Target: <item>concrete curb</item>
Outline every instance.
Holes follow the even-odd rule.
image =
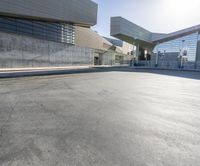
[[[94,72],[96,69],[92,67],[88,67],[86,68],[82,68],[66,69],[52,69],[46,70],[48,69],[44,70],[30,70],[24,71],[26,70],[20,71],[6,71],[0,72],[0,78],[8,78],[23,77],[36,76],[53,75],[71,74],[81,73]]]
[[[85,73],[98,72],[107,71],[111,69],[120,68],[128,68],[127,64],[126,66],[113,65],[115,66],[103,65],[105,66],[80,66],[62,67],[54,67],[34,68],[26,68],[4,69],[0,69],[0,78],[8,78],[23,77],[36,76],[53,75],[72,74]]]
[[[58,69],[54,68],[44,69],[42,70],[36,69],[18,70],[0,71],[0,79],[7,78],[26,77],[37,76],[54,75],[73,74],[98,72],[111,71],[115,71],[115,69],[126,70],[128,69],[129,71],[146,70],[146,71],[151,70],[157,71],[161,70],[166,71],[179,71],[196,72],[200,72],[199,70],[184,70],[174,69],[156,68],[145,68],[139,67],[139,68],[124,66],[90,66],[86,67],[81,67],[63,68]]]

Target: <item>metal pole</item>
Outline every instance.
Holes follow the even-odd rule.
[[[156,67],[158,67],[158,56],[159,50],[158,52],[159,43],[158,41],[157,45],[157,49],[156,60]]]
[[[133,41],[133,48],[134,48],[134,50],[133,50],[133,56],[131,60],[131,66],[133,66],[134,67],[135,65],[136,56],[137,56],[137,46],[135,51],[135,46]],[[134,55],[136,53],[136,55]],[[135,52],[136,51],[136,52]]]
[[[185,40],[182,40],[182,45],[181,54],[183,54],[183,53],[184,49],[183,51],[184,47],[184,44]],[[183,55],[180,55],[181,61],[181,70],[183,67]]]
[[[180,57],[181,62],[179,63],[181,63],[180,66],[181,70],[182,68],[182,54]]]

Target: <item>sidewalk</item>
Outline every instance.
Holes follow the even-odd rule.
[[[27,68],[8,68],[0,69],[0,78],[20,77],[29,76],[33,76],[48,75],[59,74],[63,74],[74,73],[83,71],[86,72],[91,70],[94,66],[67,66],[65,67],[45,67]]]

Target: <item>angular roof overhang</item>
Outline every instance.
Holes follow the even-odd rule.
[[[155,46],[155,44],[149,42],[143,41],[145,40],[136,39],[132,37],[121,34],[114,34],[116,35],[112,35],[112,36],[128,43],[132,44],[136,46],[139,45],[139,47],[140,47],[147,50],[152,50]]]
[[[200,25],[195,26],[172,33],[166,34],[153,33],[129,21],[121,17],[112,17],[111,20],[111,36],[115,37],[119,39],[127,42],[131,44],[138,45],[139,43],[140,47],[141,47],[148,50],[148,49],[152,49],[157,43],[160,43],[168,41],[185,36],[200,31]]]
[[[31,19],[47,21],[58,22],[70,23],[81,26],[89,27],[95,25],[97,22],[97,11],[98,5],[94,2],[90,0],[0,0],[0,15],[6,16],[10,16],[20,18]]]
[[[197,25],[195,26],[181,30],[171,33],[167,34],[163,34],[154,36],[154,38],[152,38],[152,42],[155,43],[160,43],[172,40],[178,38],[188,35],[193,34],[191,33],[199,32],[200,30],[200,25]]]

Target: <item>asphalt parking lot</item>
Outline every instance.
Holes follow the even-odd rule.
[[[200,165],[200,73],[196,72],[160,71],[137,71],[135,72],[115,70],[111,71],[63,75],[2,79],[0,81],[0,165],[5,166],[74,166],[196,166]]]

